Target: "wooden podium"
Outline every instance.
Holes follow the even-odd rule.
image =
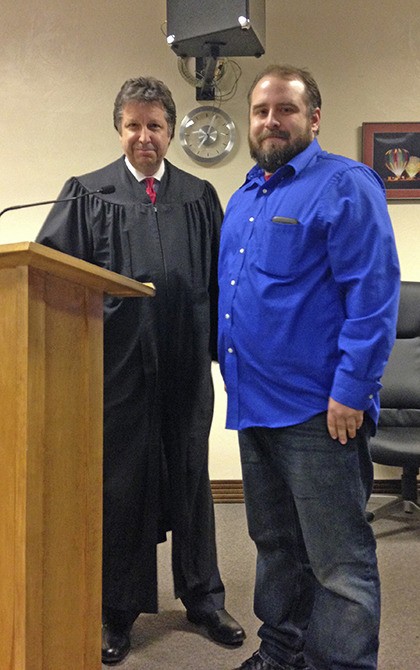
[[[26,242],[0,246],[0,633],[0,667],[9,670],[99,670],[101,666],[102,438],[103,346],[102,322],[104,293],[125,297],[154,296],[154,285],[140,283],[35,243]]]

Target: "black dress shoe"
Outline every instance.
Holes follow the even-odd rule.
[[[102,663],[108,665],[113,665],[121,662],[128,654],[131,648],[130,643],[130,628],[126,629],[116,630],[109,627],[109,624],[102,624]]]
[[[237,646],[243,643],[246,636],[244,629],[240,625],[225,609],[220,609],[207,614],[199,614],[191,611],[187,611],[187,619],[192,623],[204,626],[211,638],[220,643]]]
[[[271,662],[263,659],[258,651],[257,651],[239,667],[233,670],[297,670],[296,666],[291,666],[287,664],[283,664],[275,662]],[[311,670],[306,666],[299,669],[301,670]]]

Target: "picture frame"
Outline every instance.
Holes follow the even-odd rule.
[[[362,123],[362,161],[374,169],[384,181],[387,199],[420,199],[420,122],[374,122]]]

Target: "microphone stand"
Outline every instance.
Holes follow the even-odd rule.
[[[0,212],[0,217],[5,213],[9,211],[14,210],[37,206],[71,201],[90,196],[96,194],[107,194],[115,192],[115,187],[110,185],[99,188],[93,191],[88,192],[74,196],[61,199],[53,200],[42,201],[38,202],[11,206],[7,207]]]

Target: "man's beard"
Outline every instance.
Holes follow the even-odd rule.
[[[280,167],[285,164],[309,146],[313,138],[311,131],[309,129],[293,141],[281,148],[277,148],[270,147],[264,150],[254,141],[248,138],[251,156],[259,166],[266,172],[272,174]],[[279,137],[286,140],[290,140],[290,133],[283,131],[272,131],[267,137]],[[261,136],[257,141],[261,141]]]

